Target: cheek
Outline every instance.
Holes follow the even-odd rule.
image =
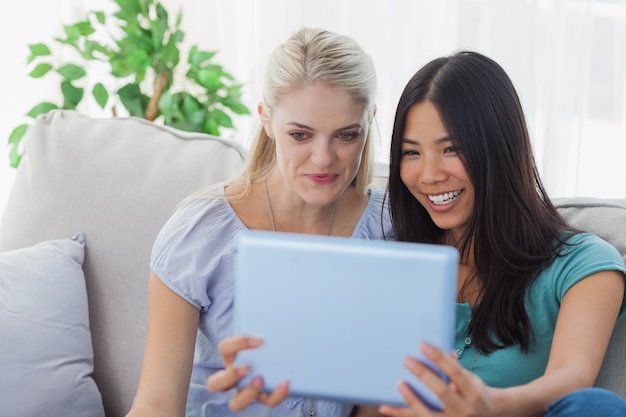
[[[409,164],[402,162],[400,164],[400,177],[402,181],[407,187],[407,188],[411,189],[413,185],[416,181],[416,176],[414,168]]]

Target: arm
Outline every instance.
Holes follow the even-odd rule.
[[[540,415],[549,403],[577,389],[592,386],[598,374],[611,337],[623,298],[625,284],[623,275],[616,271],[604,271],[592,275],[574,285],[564,296],[559,312],[547,367],[544,375],[531,383],[502,391],[498,399],[505,409],[518,409],[521,415]]]
[[[439,350],[429,346],[423,346],[423,353],[442,369],[450,378],[451,384],[447,385],[424,365],[415,359],[409,358],[405,361],[405,366],[424,382],[443,402],[447,415],[518,416],[522,417],[541,416],[548,404],[577,389],[593,385],[602,363],[622,301],[625,283],[623,275],[615,271],[603,271],[590,276],[573,286],[566,294],[561,304],[547,366],[544,375],[525,385],[501,389],[488,387],[475,375],[461,367],[456,361]],[[418,400],[405,383],[400,383],[398,388],[408,405],[408,409],[386,406],[379,408],[382,414],[394,416],[429,415],[427,408]]]
[[[193,360],[194,347],[199,317],[198,310],[166,286],[155,274],[151,272],[148,287],[148,324],[146,344],[137,393],[128,417],[153,416],[184,416]]]

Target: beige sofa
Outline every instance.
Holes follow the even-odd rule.
[[[93,356],[93,375],[89,372],[82,377],[95,380],[107,417],[122,417],[130,408],[137,382],[143,350],[146,320],[146,290],[149,257],[153,240],[162,225],[182,198],[198,188],[234,175],[240,169],[244,149],[234,141],[177,131],[135,118],[91,119],[72,111],[54,111],[38,119],[25,138],[26,150],[0,224],[0,251],[7,251],[24,248],[49,239],[66,239],[82,233],[86,242],[82,268],[85,278]],[[605,200],[578,198],[558,200],[561,212],[576,226],[597,233],[612,243],[626,256],[626,200]],[[621,320],[611,342],[610,349],[597,384],[612,389],[626,399],[626,320]],[[53,404],[45,404],[46,416],[54,416]],[[381,172],[376,181],[383,184],[385,172]],[[91,361],[87,358],[80,361],[90,369]],[[31,401],[37,401],[37,393],[31,393]],[[21,346],[12,346],[8,346],[18,352]]]

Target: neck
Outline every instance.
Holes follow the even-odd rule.
[[[266,207],[269,221],[272,231],[279,231],[277,224],[281,222],[276,219],[269,190],[267,184],[267,180],[263,180],[263,189],[265,197]],[[325,234],[331,236],[334,219],[336,204],[336,200],[332,202],[329,208],[328,214],[328,218],[326,226]],[[285,227],[283,231],[294,232],[299,230],[291,228]],[[302,221],[298,221],[293,224],[302,225]],[[323,233],[312,232],[308,232],[315,234],[321,234]]]

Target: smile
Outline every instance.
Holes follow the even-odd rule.
[[[457,191],[447,192],[442,194],[434,195],[427,195],[428,199],[434,204],[439,205],[443,205],[448,204],[457,199],[460,194],[462,194],[463,190],[455,190]]]

